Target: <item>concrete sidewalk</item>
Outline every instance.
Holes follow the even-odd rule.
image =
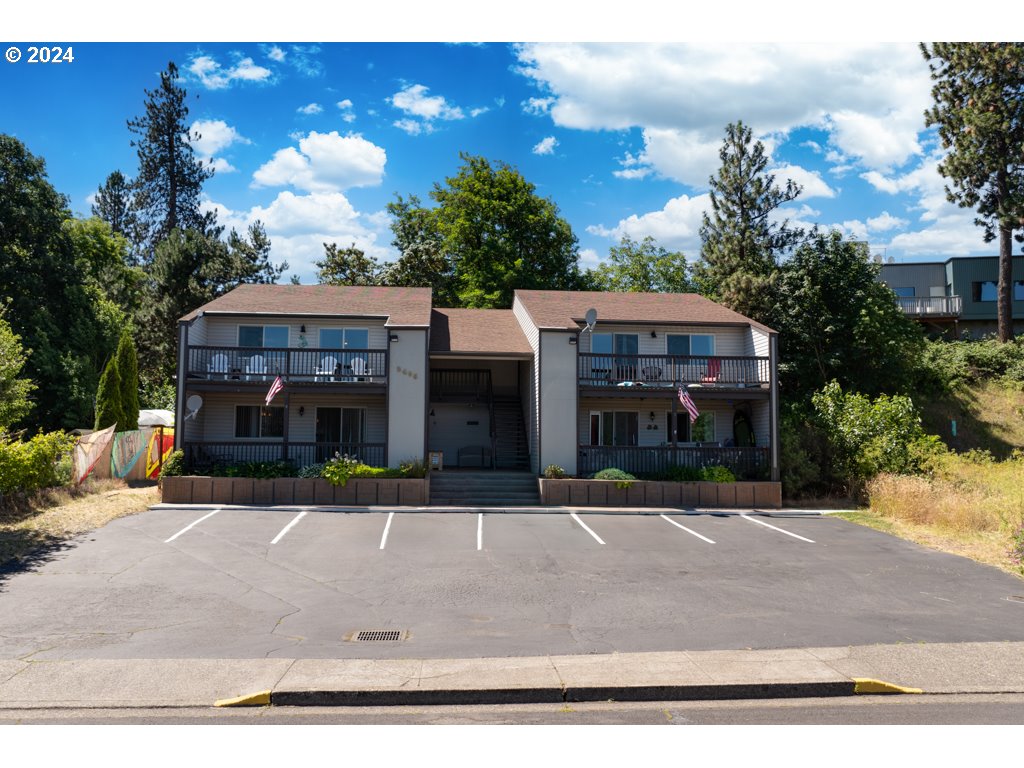
[[[430,705],[513,703],[556,703],[604,700],[631,701],[698,700],[842,696],[874,691],[854,681],[868,678],[929,693],[1024,693],[1024,642],[862,646],[771,650],[637,653],[603,655],[424,660],[316,659],[144,659],[53,661],[0,660],[0,708],[208,707],[218,701],[242,696],[242,703],[286,705]]]

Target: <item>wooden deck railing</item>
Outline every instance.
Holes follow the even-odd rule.
[[[584,386],[611,386],[628,383],[652,387],[670,388],[693,383],[736,387],[767,386],[770,382],[770,362],[769,357],[637,355],[579,353],[578,358],[578,382]]]
[[[595,446],[579,445],[578,473],[582,477],[606,468],[618,468],[636,475],[654,475],[662,473],[676,466],[685,466],[697,469],[714,465],[726,466],[740,479],[761,477],[767,473],[769,468],[769,449],[765,447],[724,447],[704,445],[696,446],[657,446],[651,447],[629,446]]]
[[[269,382],[279,375],[284,383],[357,383],[385,384],[387,380],[388,362],[388,351],[379,349],[263,348],[210,346],[189,346],[187,372],[189,378],[199,378],[214,381],[260,381]]]
[[[385,466],[385,443],[350,443],[298,442],[237,440],[225,442],[199,441],[187,441],[184,446],[186,469],[191,472],[200,473],[246,463],[287,461],[298,468],[325,461],[340,453],[358,458],[362,463],[378,467]]]

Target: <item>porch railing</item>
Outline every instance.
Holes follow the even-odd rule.
[[[356,457],[363,463],[377,467],[385,466],[385,443],[375,443],[278,442],[262,441],[241,441],[225,442],[191,441],[184,444],[185,463],[187,471],[199,473],[226,470],[231,466],[256,462],[270,462],[287,461],[297,469],[327,460],[340,453]]]
[[[586,476],[605,468],[618,468],[635,475],[657,475],[666,472],[673,467],[682,466],[698,469],[714,465],[727,466],[740,480],[765,476],[769,469],[769,451],[768,447],[664,446],[645,447],[633,446],[595,446],[579,445],[578,472],[580,476]]]
[[[430,374],[430,402],[488,402],[491,398],[491,376],[489,370],[481,369],[431,369]]]
[[[578,381],[581,386],[613,386],[626,383],[648,387],[670,388],[681,385],[697,384],[739,387],[770,385],[770,362],[769,357],[642,355],[579,353],[578,358]]]
[[[265,348],[209,346],[189,346],[187,375],[191,378],[200,378],[216,381],[273,381],[279,374],[284,383],[347,383],[356,382],[386,384],[388,367],[388,351],[379,349]]]
[[[962,311],[962,297],[956,296],[902,297],[897,297],[896,302],[905,315],[914,317],[925,316],[958,317]]]

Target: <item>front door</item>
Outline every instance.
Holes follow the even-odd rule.
[[[340,449],[341,435],[342,408],[337,407],[317,407],[316,414],[315,435],[317,462],[323,462],[333,457]]]

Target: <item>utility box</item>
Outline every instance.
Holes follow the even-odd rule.
[[[430,470],[437,470],[439,471],[443,470],[443,451],[430,451],[428,454],[428,466]]]

